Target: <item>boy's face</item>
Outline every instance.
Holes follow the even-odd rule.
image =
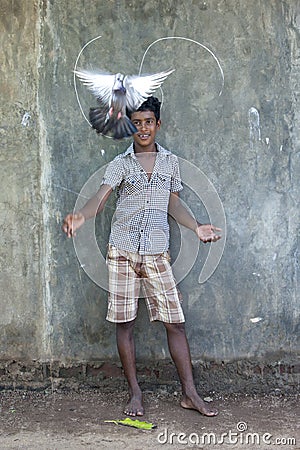
[[[153,111],[138,111],[131,114],[131,122],[135,125],[138,131],[133,135],[134,141],[137,144],[142,147],[151,146],[155,141],[156,133],[160,128],[161,123],[159,119],[157,122]]]

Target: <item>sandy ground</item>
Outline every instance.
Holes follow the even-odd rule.
[[[300,415],[299,396],[293,395],[284,397],[279,392],[275,395],[257,396],[238,395],[224,396],[214,394],[213,401],[220,411],[218,417],[206,418],[195,411],[182,409],[179,404],[180,396],[178,392],[168,393],[164,391],[145,391],[145,404],[146,412],[143,419],[155,423],[158,427],[150,431],[143,431],[103,421],[114,419],[123,419],[122,408],[127,399],[127,392],[120,391],[88,389],[77,391],[47,391],[43,392],[29,391],[1,391],[0,428],[0,449],[29,450],[70,450],[89,449],[93,450],[118,449],[140,450],[149,449],[180,449],[187,448],[210,449],[300,449],[300,432],[299,419]]]

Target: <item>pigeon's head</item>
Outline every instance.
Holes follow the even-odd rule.
[[[125,94],[126,92],[126,90],[123,84],[124,76],[123,74],[119,73],[118,72],[115,76],[115,80],[113,88],[114,91],[120,91]]]

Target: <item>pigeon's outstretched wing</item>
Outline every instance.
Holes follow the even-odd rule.
[[[97,108],[90,108],[90,122],[93,128],[99,133],[106,135],[110,134],[116,139],[121,139],[124,137],[128,137],[137,132],[136,128],[129,119],[126,114],[126,107],[130,110],[137,110],[146,99],[151,96],[154,91],[159,88],[164,81],[174,70],[145,75],[132,75],[124,77],[121,73],[116,74],[104,73],[99,71],[75,70],[74,73],[80,80],[97,98],[99,104]]]
[[[170,70],[153,74],[143,75],[136,75],[126,76],[124,80],[124,86],[126,89],[126,96],[127,106],[129,110],[136,110],[147,98],[153,94],[155,90],[159,88],[165,80],[175,69]]]
[[[97,98],[101,99],[104,104],[109,104],[112,94],[112,90],[114,85],[115,79],[115,75],[108,73],[104,73],[97,71],[77,70],[73,72],[80,80]]]

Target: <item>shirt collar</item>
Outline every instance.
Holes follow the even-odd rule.
[[[171,152],[162,147],[160,144],[156,143],[158,153],[162,155],[167,155],[171,154]],[[133,143],[127,148],[127,149],[124,154],[124,156],[130,155],[131,156],[135,156],[134,152]]]

